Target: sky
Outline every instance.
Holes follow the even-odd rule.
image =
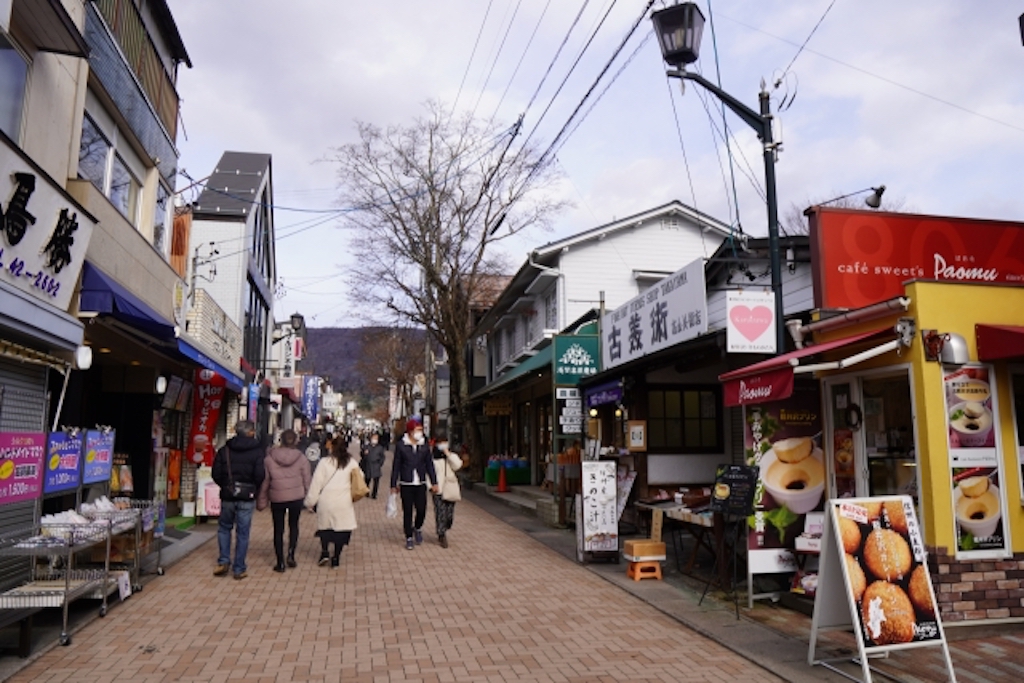
[[[572,203],[547,232],[537,228],[503,244],[512,273],[535,247],[677,199],[753,236],[767,235],[762,152],[753,130],[722,107],[695,84],[668,79],[643,0],[453,0],[369,2],[356,0],[168,0],[194,68],[180,68],[179,189],[210,174],[224,150],[272,154],[278,275],[277,320],[300,311],[311,328],[361,325],[359,302],[347,299],[343,276],[360,268],[348,255],[348,236],[340,218],[336,169],[326,160],[332,148],[356,141],[356,120],[383,126],[410,124],[431,98],[504,128],[524,114],[524,131],[547,147],[640,20],[586,103],[555,156],[563,177],[554,191]],[[707,21],[697,70],[755,110],[763,80],[769,89],[781,147],[776,166],[779,211],[883,184],[904,212],[1024,221],[1024,50],[1018,18],[1024,8],[1012,0],[698,0]],[[728,128],[732,163],[721,134]]]

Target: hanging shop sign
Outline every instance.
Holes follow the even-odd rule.
[[[998,412],[995,408],[995,393],[993,372],[990,366],[948,367],[944,370],[944,388],[946,407],[952,499],[958,558],[1002,557],[1011,555],[1010,540],[1005,521],[1007,513],[1002,470],[997,448]]]
[[[223,403],[226,383],[224,377],[209,369],[196,369],[193,402],[193,417],[188,444],[189,461],[193,463],[212,466],[214,455],[214,437]]]
[[[241,328],[230,318],[209,293],[202,289],[195,291],[194,302],[187,315],[189,336],[200,342],[212,359],[228,368],[236,368],[243,353],[243,337]]]
[[[41,495],[42,490],[44,459],[46,452],[46,435],[41,433],[0,433],[0,505],[36,499]]]
[[[302,412],[311,423],[316,423],[319,411],[320,389],[320,377],[311,375],[303,376],[302,393]],[[350,411],[355,409],[353,405]]]
[[[85,443],[85,458],[83,464],[82,480],[84,484],[91,484],[109,482],[111,478],[115,437],[114,430],[92,430],[86,432]]]
[[[84,443],[84,432],[75,430],[70,432],[55,432],[48,435],[46,453],[43,493],[48,494],[77,488],[81,481],[81,456]]]
[[[776,323],[774,294],[769,290],[729,290],[726,297],[727,315],[727,351],[731,353],[776,353]]]
[[[68,310],[96,221],[43,171],[4,136],[0,134],[0,230],[3,234],[0,244],[0,280],[63,311]]]
[[[581,466],[582,478],[581,482],[583,522],[583,551],[588,552],[614,552],[618,550],[617,485],[616,470],[616,463],[612,461],[582,461]]]
[[[826,471],[823,451],[814,437],[822,432],[820,409],[820,387],[816,381],[796,384],[791,396],[785,400],[744,407],[744,437],[746,466],[758,468],[758,476],[754,491],[754,512],[750,519],[748,538],[748,579],[752,580],[754,575],[796,572],[797,565],[794,553],[796,538],[804,531],[806,514],[824,509]]]
[[[247,419],[255,422],[257,420],[259,400],[260,390],[260,384],[249,384],[247,388]]]
[[[616,381],[595,387],[590,387],[586,389],[585,396],[586,406],[590,408],[613,403],[621,403],[623,396],[623,390],[621,381]]]
[[[554,376],[556,385],[577,385],[581,379],[597,374],[600,370],[599,359],[599,338],[595,335],[559,335],[554,338]]]
[[[573,436],[580,438],[583,432],[584,415],[583,410],[583,403],[579,389],[575,387],[556,387],[556,410],[558,421],[558,433],[562,435]]]
[[[814,658],[819,631],[852,628],[856,636],[864,680],[871,681],[870,657],[901,649],[935,646],[943,649],[949,680],[955,679],[929,572],[925,550],[912,499],[908,496],[880,498],[836,499],[829,500],[819,568],[820,572],[809,644],[809,662],[816,664],[828,662]]]
[[[602,318],[601,328],[603,337],[602,352],[602,368],[606,370],[698,336],[707,332],[706,292],[703,260],[697,259],[675,273],[667,277]]]
[[[512,414],[512,399],[511,395],[501,396],[484,399],[484,412],[485,416],[506,416]]]
[[[816,308],[837,309],[854,309],[903,295],[903,283],[912,279],[929,279],[951,282],[1022,284],[1024,279],[1024,224],[995,221],[823,208],[817,208],[810,214],[810,234]]]

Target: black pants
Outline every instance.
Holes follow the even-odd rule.
[[[284,558],[283,545],[283,537],[285,516],[288,512],[289,540],[289,553],[294,552],[299,538],[299,523],[303,507],[303,499],[286,502],[271,502],[274,538],[274,547],[278,562],[282,562]]]
[[[412,538],[415,530],[421,529],[426,515],[427,495],[427,487],[423,484],[418,485],[401,485],[400,487],[403,510],[404,529],[406,538]],[[415,523],[412,515],[415,509]]]
[[[378,492],[380,477],[373,477],[372,480],[371,494],[370,495],[372,499],[376,499],[378,495]]]

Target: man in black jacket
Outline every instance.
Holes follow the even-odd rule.
[[[429,477],[432,492],[439,492],[438,482],[429,445],[425,442],[423,426],[418,422],[411,419],[406,424],[406,435],[396,443],[391,476],[391,491],[398,494],[400,484],[403,513],[404,529],[406,537],[406,549],[413,550],[414,546],[422,543],[421,529],[426,515],[427,489],[426,483]],[[412,518],[415,510],[415,520]]]
[[[247,578],[246,558],[253,512],[255,507],[255,496],[265,477],[264,463],[265,447],[255,436],[255,426],[252,421],[244,420],[238,422],[235,427],[236,436],[217,452],[212,469],[213,481],[220,486],[221,512],[218,525],[219,554],[215,576],[225,576],[232,570],[235,580]],[[236,546],[233,564],[231,558],[231,535],[234,528],[236,536]]]

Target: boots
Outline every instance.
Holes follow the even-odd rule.
[[[291,545],[288,550],[287,563],[288,568],[295,568],[297,565],[295,558],[295,551],[296,549],[294,545]]]
[[[280,554],[277,554],[277,563],[272,570],[278,573],[285,573],[285,564]]]

